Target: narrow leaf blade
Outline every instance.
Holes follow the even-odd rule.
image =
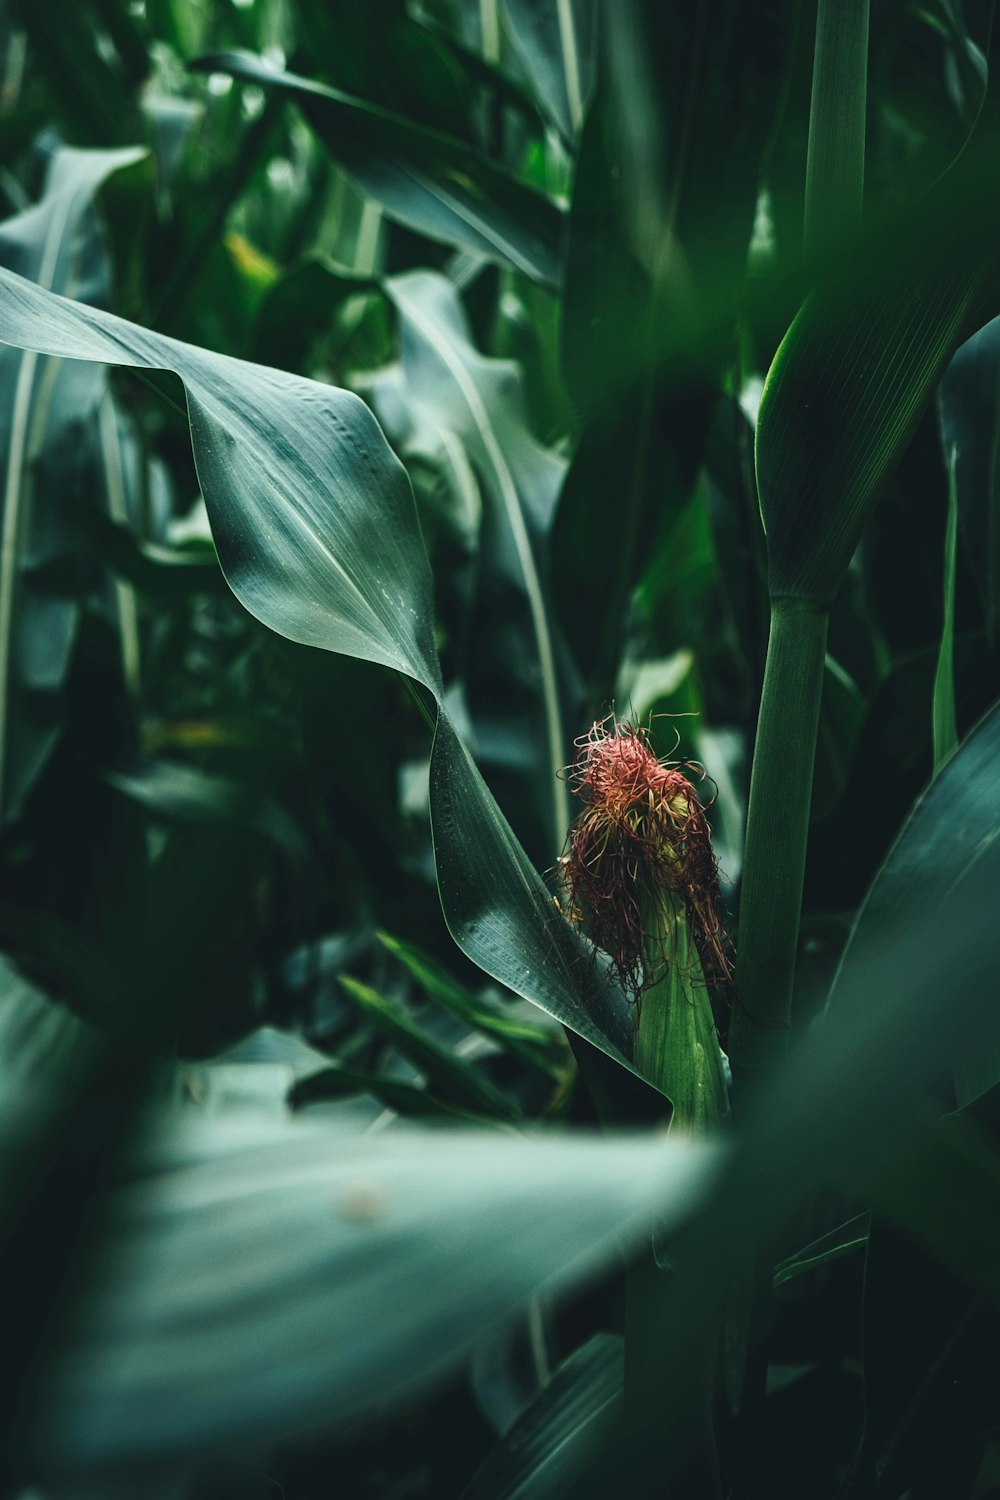
[[[464,143],[336,90],[276,69],[252,54],[232,52],[199,59],[194,66],[203,71],[221,72],[266,88],[281,88],[292,95],[331,154],[388,215],[427,237],[474,251],[555,288],[559,284],[562,212],[552,201],[530,189]]]

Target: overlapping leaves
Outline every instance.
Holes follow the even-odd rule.
[[[227,74],[244,81],[285,91],[294,98],[333,157],[347,169],[361,187],[391,217],[430,238],[459,246],[518,270],[552,287],[559,283],[562,213],[555,203],[531,189],[466,144],[342,92],[277,69],[252,54],[228,53],[200,59],[197,67]]]
[[[0,513],[4,529],[0,570],[0,799],[5,817],[16,813],[51,751],[59,732],[59,700],[69,667],[78,620],[78,604],[66,582],[80,571],[80,535],[68,510],[73,497],[86,484],[88,443],[94,446],[96,412],[106,393],[106,378],[101,370],[39,357],[37,353],[8,348],[0,350]],[[0,227],[0,263],[54,290],[100,302],[108,290],[108,259],[97,229],[93,197],[108,176],[140,160],[142,150],[85,151],[63,148],[51,158],[41,200]]]
[[[540,877],[525,856],[445,711],[434,640],[431,577],[408,482],[367,407],[348,392],[182,344],[95,309],[55,296],[8,272],[0,281],[0,339],[64,357],[172,371],[184,381],[195,460],[224,572],[235,594],[251,613],[290,639],[393,667],[420,684],[437,699],[439,716],[431,769],[432,820],[443,910],[458,944],[482,968],[618,1059],[627,1053],[631,1019],[623,997],[604,980],[578,935],[564,922]]]

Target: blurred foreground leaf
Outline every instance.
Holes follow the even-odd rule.
[[[147,1171],[109,1197],[98,1283],[78,1308],[47,1383],[44,1406],[26,1437],[35,1465],[51,1472],[108,1470],[127,1462],[169,1460],[241,1443],[262,1448],[290,1435],[339,1422],[429,1380],[541,1287],[565,1286],[614,1259],[622,1242],[639,1237],[654,1212],[676,1227],[694,1212],[716,1174],[716,1151],[685,1142],[551,1138],[524,1140],[492,1134],[402,1131],[359,1137],[300,1124],[268,1129],[247,1120],[237,1128],[199,1126],[166,1148],[182,1160],[158,1169],[154,1144]]]
[[[556,127],[567,142],[572,142],[580,127],[593,82],[596,22],[595,0],[560,0],[554,5],[545,0],[502,0],[510,41],[527,76],[540,108]]]

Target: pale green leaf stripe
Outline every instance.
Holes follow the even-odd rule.
[[[557,0],[557,8],[567,101],[572,128],[575,132],[581,124],[583,112],[580,60],[571,0]]]
[[[553,1078],[559,1078],[564,1069],[559,1034],[539,1020],[526,1020],[523,1016],[510,1014],[467,990],[452,977],[449,971],[418,949],[384,932],[378,932],[377,938],[407,970],[427,996],[450,1015],[466,1026],[481,1032],[515,1055],[530,1068],[539,1070]]]
[[[408,320],[448,373],[464,405],[474,442],[507,520],[521,572],[537,649],[553,802],[554,848],[560,850],[570,819],[568,792],[563,774],[568,754],[563,735],[553,640],[540,577],[526,523],[522,499],[489,396],[486,375],[488,365],[465,340],[458,336],[452,316],[454,305],[444,305],[441,316],[432,316],[427,307],[428,298],[452,295],[444,281],[421,271],[390,279],[386,287],[404,318]]]
[[[856,1250],[864,1248],[868,1242],[868,1235],[864,1234],[837,1244],[806,1259],[799,1259],[775,1269],[774,1284],[776,1288],[797,1277],[832,1261],[840,1259]]]
[[[497,1086],[483,1073],[456,1053],[453,1048],[436,1040],[402,1010],[394,1006],[382,995],[370,986],[350,976],[342,975],[339,982],[368,1021],[385,1036],[397,1052],[410,1060],[425,1076],[432,1089],[437,1091],[445,1101],[471,1111],[503,1119],[511,1119],[520,1113],[516,1100]]]
[[[39,379],[39,351],[29,349],[21,356],[14,392],[2,496],[2,531],[0,535],[0,808],[7,806],[7,753],[10,737],[11,670],[14,623],[21,544],[27,530],[31,496],[31,458],[44,430],[56,367],[51,366]],[[145,155],[144,148],[92,151],[64,149],[52,162],[45,196],[38,204],[11,222],[18,230],[11,236],[11,224],[3,226],[5,237],[24,252],[31,246],[33,272],[39,285],[52,290],[58,281],[64,291],[70,290],[67,280],[72,268],[67,245],[84,209],[103,182],[116,171],[140,161]]]
[[[501,40],[498,5],[498,0],[479,0],[479,15],[483,57],[488,62],[495,65],[500,61]]]
[[[128,516],[120,435],[113,401],[109,392],[101,404],[98,417],[98,438],[107,496],[108,514],[113,521],[122,526],[128,526]],[[116,579],[115,586],[124,681],[130,693],[137,698],[141,685],[141,659],[137,597],[135,587],[122,579]]]
[[[571,142],[581,126],[592,83],[595,0],[504,0],[506,31],[540,110],[567,142]]]
[[[433,638],[430,577],[407,479],[363,401],[347,392],[195,348],[50,293],[6,271],[0,273],[0,339],[44,353],[139,368],[172,370],[184,381],[197,470],[210,510],[220,558],[227,580],[247,609],[277,631],[310,645],[325,646],[334,635],[341,651],[405,671],[436,693],[441,685]]]
[[[945,455],[958,446],[956,476],[960,534],[964,542],[964,555],[983,606],[988,642],[994,643],[1000,596],[1000,456],[997,440],[997,424],[1000,411],[1000,318],[995,317],[963,344],[951,361],[938,389],[942,444]]]
[[[0,271],[0,341],[66,357],[175,372],[185,384],[195,461],[224,572],[240,603],[272,629],[296,641],[393,667],[426,686],[440,708],[431,766],[431,811],[440,891],[446,922],[471,961],[621,1062],[631,1053],[631,1014],[622,993],[604,980],[587,946],[563,918],[493,799],[441,705],[443,690],[434,643],[430,572],[408,480],[366,405],[342,390],[189,346],[52,294],[8,272]]]
[[[868,1237],[868,1211],[855,1216],[804,1247],[794,1255],[783,1260],[775,1267],[773,1281],[776,1288],[795,1278],[821,1265],[842,1257],[866,1245]]]
[[[621,1336],[600,1332],[569,1356],[497,1445],[463,1493],[461,1500],[553,1500],[569,1492],[573,1481],[585,1473],[596,1452],[613,1429],[622,1407],[624,1378],[624,1350]]]
[[[558,285],[563,212],[555,202],[534,190],[466,143],[323,84],[281,71],[251,53],[231,52],[200,58],[194,66],[203,71],[222,72],[267,88],[281,88],[293,98],[331,154],[388,216],[435,240],[467,248],[553,287]]]
[[[482,968],[522,996],[531,999],[613,1057],[632,1057],[632,1013],[619,990],[607,980],[590,952],[559,913],[553,899],[521,847],[443,708],[439,716],[430,773],[432,823],[438,880],[445,917],[455,942]]]
[[[953,445],[948,460],[948,511],[945,537],[943,575],[943,597],[944,603],[942,633],[933,689],[932,709],[933,773],[937,775],[958,747],[954,673],[954,629],[958,516],[957,477],[957,449]]]

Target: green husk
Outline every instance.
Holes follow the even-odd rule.
[[[709,1132],[724,1123],[729,1114],[728,1083],[709,996],[697,947],[692,937],[682,897],[666,891],[647,916],[647,983],[637,1007],[634,1061],[642,1073],[670,1099],[673,1109],[671,1125],[698,1134]]]

